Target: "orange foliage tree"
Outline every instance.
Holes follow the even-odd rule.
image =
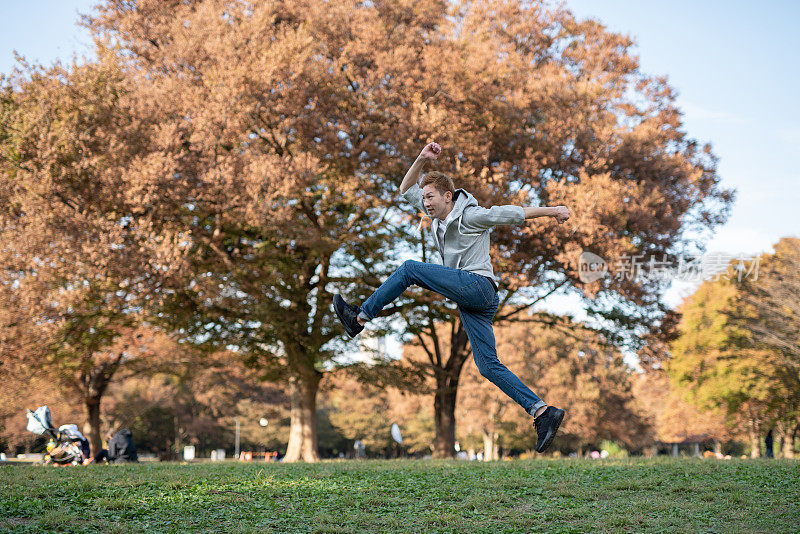
[[[500,281],[501,304],[494,320],[497,325],[514,322],[556,325],[559,319],[532,310],[551,294],[576,294],[608,338],[635,346],[642,330],[666,312],[659,299],[667,284],[662,280],[637,278],[632,275],[608,276],[587,284],[579,279],[579,257],[586,249],[606,259],[613,270],[626,256],[662,260],[664,255],[697,250],[701,245],[685,231],[712,228],[726,220],[733,193],[720,187],[713,152],[688,137],[682,129],[681,115],[666,79],[641,73],[629,38],[609,31],[596,21],[577,21],[569,11],[539,2],[490,1],[451,3],[446,15],[444,9],[414,77],[423,89],[409,101],[422,107],[417,129],[434,137],[445,148],[436,169],[452,174],[457,185],[473,193],[481,205],[512,204],[568,205],[574,215],[564,226],[543,222],[495,228],[492,235],[492,261]],[[454,455],[455,411],[461,370],[469,357],[468,341],[456,309],[431,295],[409,291],[420,307],[404,313],[410,338],[422,348],[435,381],[436,455]],[[419,244],[423,261],[438,261],[438,252]],[[451,325],[440,335],[435,324],[444,319]],[[417,147],[403,151],[409,165]]]
[[[631,449],[639,450],[652,441],[650,422],[633,395],[634,373],[623,361],[620,353],[595,332],[577,323],[567,323],[558,327],[516,324],[495,329],[500,360],[544,399],[567,410],[567,415],[561,427],[557,447],[567,451],[580,451],[589,445],[599,445],[600,441],[606,439],[620,443]],[[481,376],[474,364],[466,364],[457,409],[460,443],[474,446],[483,445],[485,460],[498,459],[500,446],[531,451],[536,441],[531,418],[500,390]],[[408,347],[404,355],[405,364],[413,367],[426,357],[419,347]],[[431,385],[435,384],[434,376],[430,376]],[[439,325],[442,332],[447,325]]]
[[[682,232],[693,225],[708,229],[723,220],[730,193],[719,188],[711,150],[685,137],[668,83],[639,74],[630,40],[542,2],[344,1],[231,2],[226,0],[106,0],[84,21],[97,38],[98,63],[52,71],[4,88],[3,117],[14,116],[23,96],[36,104],[9,136],[4,122],[5,172],[28,178],[2,184],[10,220],[20,220],[19,195],[31,206],[42,192],[40,232],[28,231],[30,249],[46,250],[53,229],[64,229],[74,253],[57,256],[65,264],[136,270],[112,274],[109,296],[125,281],[186,341],[241,348],[273,378],[289,383],[293,410],[287,460],[316,460],[316,397],[321,376],[338,351],[341,332],[329,313],[332,292],[362,297],[395,265],[398,238],[416,240],[394,208],[399,178],[422,142],[433,136],[452,149],[442,164],[483,203],[566,204],[575,212],[574,223],[551,231],[540,225],[496,229],[493,255],[504,290],[498,322],[514,320],[549,293],[572,290],[592,297],[592,311],[621,325],[637,325],[658,311],[659,284],[607,278],[584,288],[578,283],[576,259],[584,247],[608,258],[645,251],[654,255],[687,245]],[[399,303],[393,310],[408,310],[409,333],[426,347],[437,382],[435,404],[436,454],[453,454],[455,400],[460,372],[468,355],[466,336],[454,312],[423,297]],[[430,317],[450,317],[453,327],[448,355],[421,326]],[[91,232],[77,226],[87,213],[91,215]],[[58,135],[60,124],[69,124],[69,135]],[[628,304],[623,314],[614,302]]]
[[[145,114],[137,112],[132,86],[114,57],[100,49],[98,62],[66,68],[58,64],[49,69],[29,67],[3,80],[0,114],[0,168],[3,178],[0,188],[0,302],[6,330],[10,328],[16,338],[0,345],[3,361],[32,373],[50,377],[62,394],[77,397],[86,409],[85,431],[95,452],[100,446],[99,426],[101,401],[110,382],[123,370],[138,372],[146,365],[160,365],[153,357],[156,344],[168,342],[159,331],[145,322],[163,295],[160,289],[182,269],[181,248],[175,228],[159,218],[153,199],[123,186],[126,180],[144,189],[150,172],[158,174],[156,159],[146,158],[160,142],[153,137],[157,127]]]

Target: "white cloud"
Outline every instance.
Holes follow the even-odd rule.
[[[755,255],[763,253],[770,253],[774,252],[773,245],[781,238],[756,229],[737,225],[728,225],[719,229],[711,238],[707,244],[706,250],[709,252],[722,252],[732,254],[740,254]]]
[[[713,110],[705,107],[688,102],[683,102],[678,105],[684,113],[685,117],[690,120],[705,121],[714,121],[741,124],[748,121],[744,118],[729,112]]]

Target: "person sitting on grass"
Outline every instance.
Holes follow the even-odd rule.
[[[456,190],[451,177],[441,172],[430,172],[417,184],[422,169],[428,161],[436,161],[442,148],[434,142],[426,145],[405,176],[399,189],[404,199],[433,219],[432,229],[435,245],[441,256],[441,265],[407,260],[360,306],[350,305],[338,293],[333,300],[334,310],[350,338],[357,336],[369,321],[413,284],[435,292],[456,303],[480,373],[534,417],[534,427],[537,434],[536,452],[543,452],[550,446],[565,415],[565,411],[546,404],[498,359],[492,321],[499,305],[498,290],[489,254],[490,232],[494,226],[508,224],[523,224],[525,220],[540,217],[552,217],[560,224],[570,218],[568,207],[526,207],[507,205],[484,208],[479,206],[475,198],[463,189]]]
[[[108,445],[108,449],[103,449],[91,460],[94,462],[100,462],[104,460],[110,463],[115,463],[138,462],[138,456],[136,448],[132,438],[132,434],[130,430],[125,428],[112,435],[110,431],[106,436]]]

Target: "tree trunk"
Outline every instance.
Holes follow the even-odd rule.
[[[437,386],[434,401],[434,411],[435,431],[433,456],[437,458],[449,458],[455,456],[455,411],[457,396],[458,376],[453,377],[437,370]]]
[[[173,417],[173,429],[174,433],[173,444],[173,452],[171,456],[175,459],[178,460],[182,459],[182,450],[181,452],[182,444],[181,435],[182,433],[179,422],[179,418],[178,414],[177,409]]]
[[[747,418],[746,425],[751,445],[751,449],[750,458],[759,458],[761,455],[761,443],[760,434],[762,429],[763,409],[755,403],[749,402],[745,404],[746,411],[745,412]]]
[[[434,413],[435,431],[433,456],[439,458],[449,458],[455,456],[455,411],[460,374],[466,361],[471,352],[467,349],[468,338],[460,321],[450,337],[450,353],[445,366],[434,366],[434,372],[436,379],[436,389],[434,401]]]
[[[794,447],[792,447],[791,435],[790,437],[789,434],[784,434],[781,438],[781,455],[785,458],[794,458]]]
[[[85,397],[86,419],[83,429],[83,432],[89,441],[92,455],[98,454],[102,448],[102,443],[100,431],[100,414],[101,396]]]
[[[492,429],[493,430],[483,431],[484,451],[484,461],[491,461],[499,459],[499,449],[497,441],[498,439],[498,433]]]
[[[501,414],[503,410],[503,406],[494,398],[489,398],[485,403],[486,407],[487,425],[483,428],[484,452],[484,460],[487,461],[499,460],[499,450],[497,426]]]
[[[750,433],[751,447],[751,451],[750,458],[759,458],[761,455],[761,449],[760,436],[757,430],[751,430]]]
[[[316,397],[322,373],[312,368],[299,370],[290,379],[291,417],[289,442],[283,462],[295,462],[299,461],[314,462],[319,461],[317,428]]]
[[[102,443],[100,431],[100,418],[101,400],[109,384],[120,365],[125,352],[120,352],[115,358],[93,365],[88,371],[81,375],[81,382],[84,388],[82,392],[86,409],[87,418],[84,427],[84,433],[89,440],[92,455],[99,453],[102,448]],[[92,361],[90,357],[88,361]]]
[[[800,427],[796,427],[790,430],[786,424],[787,427],[783,434],[783,438],[782,453],[784,458],[795,458],[794,449],[794,445],[795,437],[796,433]]]

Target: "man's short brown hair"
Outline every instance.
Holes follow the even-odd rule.
[[[421,189],[428,185],[433,184],[439,193],[443,196],[447,191],[451,192],[451,195],[455,195],[455,187],[452,178],[447,174],[437,171],[432,171],[424,176],[420,184]]]

